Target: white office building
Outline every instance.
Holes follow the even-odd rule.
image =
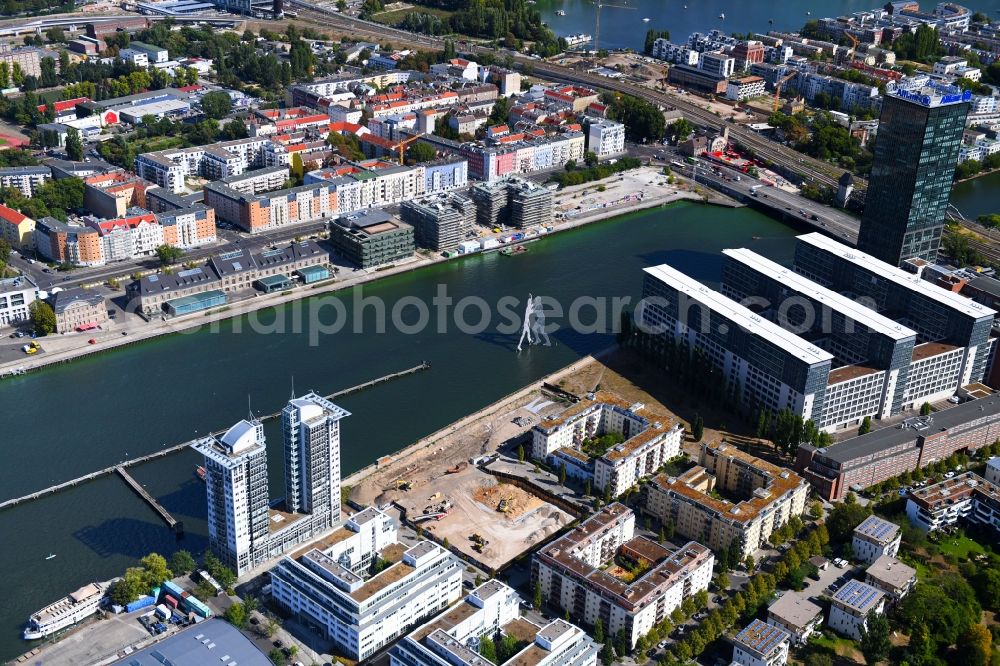
[[[603,159],[624,153],[625,140],[625,126],[620,123],[605,119],[599,119],[589,124],[587,130],[587,150],[596,154],[599,159]]]
[[[14,325],[28,321],[30,317],[29,309],[32,302],[36,301],[38,291],[37,286],[26,276],[17,276],[12,278],[0,279],[0,327]]]
[[[321,627],[325,638],[335,643],[339,651],[352,660],[364,661],[419,623],[445,610],[461,597],[463,564],[445,549],[429,540],[411,546],[397,542],[396,528],[390,517],[370,507],[349,520],[346,525],[301,554],[284,557],[271,571],[272,596],[277,603],[300,620]]]
[[[192,447],[204,456],[205,477],[208,506],[209,546],[223,563],[239,574],[255,565],[255,553],[269,537],[268,520],[268,487],[266,449],[262,422],[255,420],[240,420],[219,438],[211,436],[196,442]]]
[[[735,59],[725,53],[716,51],[707,51],[699,54],[698,68],[719,79],[727,79],[733,76],[735,69]]]
[[[896,524],[873,515],[865,519],[854,531],[852,541],[852,547],[855,559],[865,563],[871,563],[884,555],[894,557],[898,552],[901,541],[901,531]]]
[[[734,646],[732,664],[742,666],[784,666],[787,662],[790,643],[790,634],[780,627],[764,622],[759,619],[755,619],[732,640]]]
[[[498,635],[515,637],[520,644],[528,644],[496,666],[596,666],[600,647],[581,629],[559,618],[540,627],[520,617],[520,599],[515,590],[497,580],[490,580],[473,591],[460,603],[405,637],[390,651],[390,666],[488,666],[489,662],[479,654],[480,640],[485,637],[495,640]]]
[[[872,586],[857,580],[851,580],[836,592],[832,599],[828,623],[831,629],[859,641],[863,629],[867,626],[867,619],[871,612],[879,614],[883,613],[885,604],[885,596],[882,591]]]

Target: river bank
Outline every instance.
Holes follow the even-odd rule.
[[[388,267],[361,271],[345,279],[336,279],[311,287],[303,285],[292,290],[273,294],[262,294],[205,312],[198,312],[166,320],[152,321],[137,325],[109,322],[103,335],[92,332],[62,336],[48,336],[39,340],[44,353],[0,364],[0,379],[38,370],[47,366],[64,363],[114,350],[174,333],[186,333],[232,319],[317,296],[335,293],[441,263],[462,261],[475,254],[448,257],[422,252],[409,259]],[[677,186],[631,201],[586,212],[556,221],[550,235],[620,216],[626,213],[667,205],[682,200],[704,201],[704,197]],[[596,189],[602,183],[588,183],[561,191],[559,197],[565,199]],[[717,205],[732,206],[737,204],[719,196],[706,200]],[[538,240],[538,235],[528,241]],[[650,171],[644,168],[636,172]]]

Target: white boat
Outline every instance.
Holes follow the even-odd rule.
[[[53,553],[54,554],[49,554],[45,559],[45,560],[49,560],[54,559],[57,555]]]
[[[643,22],[647,22],[647,23],[651,21],[651,19],[647,17],[642,19]]]
[[[722,20],[725,20],[725,16],[724,11],[722,14],[721,12],[718,18]]]
[[[72,625],[96,613],[99,608],[110,583],[100,583],[94,582],[83,587],[64,598],[38,611],[31,616],[23,634],[24,640],[34,640],[43,638]]]
[[[570,35],[565,38],[568,47],[572,47],[587,43],[593,40],[590,34],[581,33],[576,35]]]
[[[565,10],[560,10],[562,9],[558,10],[554,13],[558,16],[566,16],[566,14]]]

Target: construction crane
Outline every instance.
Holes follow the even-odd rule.
[[[606,7],[609,8],[631,10],[636,10],[637,8],[624,5],[620,5],[604,3],[599,0],[595,3],[596,9],[594,44],[595,55],[599,49],[600,27],[601,10]]]
[[[422,135],[417,135],[400,140],[395,147],[399,150],[399,164],[402,165],[404,164],[404,156],[405,148],[410,144],[421,138]]]
[[[794,72],[793,73],[786,75],[776,82],[775,91],[772,108],[772,112],[776,112],[780,105],[780,95],[783,85],[797,75]]]

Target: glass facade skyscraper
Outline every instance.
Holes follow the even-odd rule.
[[[935,85],[916,91],[901,90],[884,96],[872,168],[858,242],[858,249],[895,266],[912,257],[934,262],[938,252],[955,169],[971,96],[952,86]]]

